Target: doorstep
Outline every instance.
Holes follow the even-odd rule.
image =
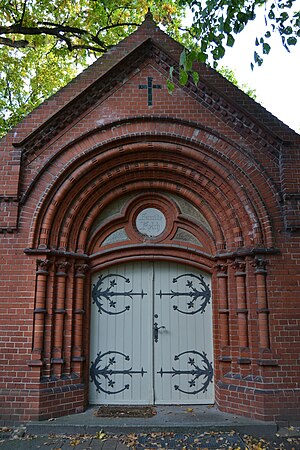
[[[68,416],[42,421],[33,421],[26,423],[27,433],[34,434],[94,434],[101,430],[109,434],[145,433],[152,432],[168,431],[184,433],[212,431],[222,432],[231,431],[259,436],[267,436],[276,433],[277,429],[275,422],[266,422],[240,416],[219,411],[215,406],[207,405],[173,405],[171,406],[155,406],[156,414],[150,417],[97,417],[95,414],[100,407],[89,407],[85,412]]]

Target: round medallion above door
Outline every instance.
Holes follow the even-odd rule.
[[[146,208],[141,210],[138,214],[135,221],[136,227],[138,232],[150,238],[152,237],[156,237],[163,233],[166,227],[166,217],[159,209],[151,207],[152,208]]]

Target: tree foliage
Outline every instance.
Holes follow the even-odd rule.
[[[107,0],[0,0],[0,136],[4,134],[44,100],[63,86],[97,57],[104,53],[133,31],[144,19],[149,4],[148,0],[129,0],[125,1]],[[184,15],[184,7],[179,7],[175,0],[167,2],[160,0],[155,2],[154,20],[165,25],[167,32],[178,40],[180,35],[179,26]]]
[[[226,46],[233,46],[236,35],[245,27],[250,20],[254,20],[257,8],[264,4],[266,9],[266,31],[264,36],[257,39],[257,48],[261,48],[261,55],[256,48],[254,55],[254,63],[261,64],[263,54],[270,52],[270,45],[267,41],[271,34],[278,30],[286,49],[296,44],[299,36],[300,13],[291,13],[295,0],[276,0],[265,3],[260,0],[103,0],[0,0],[0,136],[6,132],[23,117],[66,83],[91,62],[92,58],[98,57],[133,31],[142,22],[149,6],[156,22],[162,24],[167,33],[187,46],[192,51],[183,54],[180,63],[180,81],[185,84],[190,70],[196,84],[200,75],[192,71],[193,60],[205,61],[210,53],[216,62],[224,55]],[[193,11],[193,23],[188,27],[183,27],[183,20],[187,7]]]
[[[263,8],[264,12],[265,29],[263,35],[256,38],[254,54],[254,59],[251,64],[253,69],[254,64],[262,65],[263,57],[269,53],[271,49],[270,39],[274,34],[278,33],[285,49],[289,51],[292,46],[296,45],[300,36],[300,11],[296,10],[298,0],[199,0],[180,0],[180,5],[185,5],[191,9],[193,16],[193,22],[188,31],[195,41],[199,42],[198,60],[206,61],[211,54],[215,63],[223,57],[227,47],[233,47],[236,37],[247,25],[251,21],[255,20],[258,12]]]

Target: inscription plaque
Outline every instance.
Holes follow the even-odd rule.
[[[164,214],[159,210],[155,208],[146,208],[140,212],[137,216],[136,221],[136,228],[140,233],[149,237],[154,237],[158,236],[165,230],[166,226],[166,219]]]

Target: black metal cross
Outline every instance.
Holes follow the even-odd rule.
[[[157,84],[153,84],[153,79],[152,77],[148,77],[148,81],[147,85],[139,85],[139,89],[147,89],[148,99],[148,106],[152,106],[153,104],[153,89],[161,89],[162,87],[162,86]]]

